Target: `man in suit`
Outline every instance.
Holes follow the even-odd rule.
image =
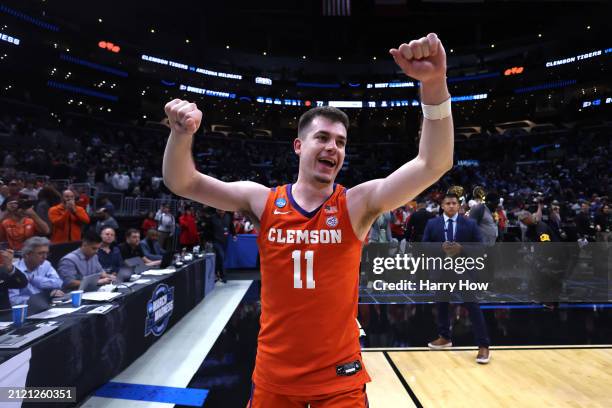
[[[442,251],[448,256],[455,257],[466,250],[459,242],[482,242],[482,237],[476,222],[458,214],[459,202],[457,195],[447,192],[442,203],[443,215],[428,221],[423,236],[423,242],[442,242]],[[489,348],[490,342],[483,314],[478,303],[470,302],[465,302],[464,306],[468,309],[470,318],[472,322],[475,339],[479,349],[476,361],[481,364],[486,364],[490,361]],[[450,322],[449,317],[449,302],[437,302],[437,321],[439,337],[427,345],[432,349],[437,350],[452,347]]]

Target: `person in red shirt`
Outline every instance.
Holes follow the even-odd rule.
[[[142,236],[146,236],[149,230],[152,229],[157,230],[157,221],[155,220],[154,213],[150,211],[147,215],[143,221],[141,226]]]
[[[186,247],[190,248],[199,243],[199,236],[197,231],[196,222],[195,218],[193,214],[193,209],[190,207],[186,207],[184,214],[179,217],[180,233],[179,242],[182,247]]]
[[[51,243],[61,243],[81,240],[81,227],[89,223],[90,219],[84,208],[76,205],[75,198],[75,193],[71,190],[65,190],[62,195],[62,203],[52,207],[49,210],[49,218],[53,227],[51,238]]]
[[[400,241],[404,238],[406,228],[407,218],[407,213],[404,207],[399,207],[392,212],[391,232],[393,237]]]
[[[81,188],[79,191],[78,200],[76,201],[76,205],[81,207],[87,210],[90,203],[90,199],[84,188]]]
[[[48,235],[50,230],[45,221],[40,218],[32,208],[33,202],[23,198],[21,199],[13,199],[7,203],[7,215],[0,224],[0,242],[8,241],[9,248],[15,250],[21,250],[25,241],[29,238],[36,235]]]

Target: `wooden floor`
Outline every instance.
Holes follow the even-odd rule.
[[[420,349],[413,349],[378,351],[363,351],[364,363],[373,381],[366,386],[371,408],[422,407],[513,407],[593,407],[612,408],[612,346],[596,346],[562,347],[546,346],[542,347],[506,347],[492,348],[490,365],[478,365],[475,361],[476,350],[456,349],[445,351],[431,351]]]

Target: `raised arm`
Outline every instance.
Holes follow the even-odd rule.
[[[349,210],[353,226],[358,236],[365,237],[365,229],[372,219],[382,212],[391,210],[405,204],[435,182],[445,173],[452,168],[453,160],[454,136],[452,115],[436,120],[424,118],[423,122],[418,155],[385,178],[368,181],[349,190],[348,194]],[[439,105],[451,98],[446,83],[446,53],[436,34],[431,33],[426,37],[403,44],[397,49],[391,49],[390,52],[395,61],[405,74],[420,81],[421,91],[421,102],[425,105]]]
[[[164,154],[162,171],[164,182],[171,191],[180,196],[206,204],[215,208],[230,211],[239,211],[251,214],[259,220],[264,208],[269,189],[259,184],[248,181],[224,182],[199,172],[195,166],[192,155],[191,148],[194,135],[201,123],[202,113],[194,103],[176,99],[165,105],[165,111],[170,123],[171,131]]]

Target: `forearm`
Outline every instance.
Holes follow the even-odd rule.
[[[31,216],[35,223],[37,232],[43,235],[47,235],[51,232],[48,225],[39,215],[34,212],[29,216]]]
[[[191,150],[193,135],[182,134],[178,135],[172,130],[166,146],[163,159],[162,171],[164,183],[170,190],[179,195],[184,192],[189,190],[191,185],[195,182],[197,171],[193,159]]]
[[[538,209],[537,210],[534,214],[534,216],[535,218],[538,222],[542,220],[542,206],[540,205],[538,205]]]
[[[453,163],[454,136],[454,132],[452,116],[439,120],[435,120],[423,119],[422,129],[419,147],[419,152],[418,157],[423,160],[428,168],[447,170],[451,168]],[[421,83],[421,100],[424,105],[438,105],[450,98],[445,77],[428,83]]]
[[[62,281],[59,277],[49,276],[43,277],[37,277],[32,280],[32,284],[40,289],[58,289],[62,287]]]

